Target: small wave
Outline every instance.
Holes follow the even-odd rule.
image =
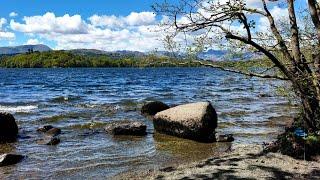
[[[38,108],[38,106],[37,105],[33,105],[19,106],[1,106],[0,104],[0,111],[3,112],[29,112],[33,110]]]

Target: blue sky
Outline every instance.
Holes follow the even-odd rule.
[[[56,0],[0,0],[1,4],[0,9],[0,46],[11,46],[25,44],[36,44],[40,43],[48,45],[54,49],[92,48],[110,51],[121,50],[151,51],[157,49],[164,49],[161,40],[165,36],[158,31],[158,26],[159,22],[164,21],[165,17],[155,15],[152,11],[151,5],[157,0]],[[273,3],[270,8],[273,13],[277,16],[285,14],[285,9]],[[265,30],[265,19],[261,18],[256,18],[259,26],[259,30]],[[249,5],[256,6],[261,5],[260,0],[246,0]],[[305,0],[296,1],[297,5],[302,6],[305,4]],[[237,28],[241,30],[241,27],[234,27]]]
[[[151,7],[153,0],[1,0],[1,8],[0,15],[3,17],[8,16],[12,12],[16,12],[24,16],[30,16],[38,14],[43,14],[47,12],[55,12],[56,15],[73,14],[80,14],[84,17],[88,17],[94,14],[122,15],[130,14],[133,11],[139,12],[142,11],[151,11]]]

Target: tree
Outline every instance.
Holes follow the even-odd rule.
[[[253,7],[246,4],[246,0],[180,0],[178,2],[164,1],[157,3],[152,7],[158,15],[164,15],[168,20],[164,25],[173,29],[175,35],[180,33],[203,34],[210,35],[219,33],[223,35],[225,40],[232,43],[238,43],[238,48],[247,47],[258,51],[264,54],[274,65],[273,67],[282,72],[283,77],[275,76],[271,76],[274,78],[286,79],[291,83],[296,95],[300,98],[303,109],[303,115],[306,126],[312,132],[320,130],[320,78],[320,8],[319,1],[315,0],[307,0],[306,4],[312,23],[306,27],[298,20],[296,6],[297,1],[291,0],[279,1],[281,0],[256,0],[261,2],[261,8]],[[286,10],[288,14],[288,18],[285,26],[280,26],[270,10],[270,3],[280,3]],[[261,32],[256,27],[256,23],[257,17],[265,18],[268,23],[269,32]],[[315,38],[307,39],[310,34],[302,28],[308,29],[315,33]],[[307,49],[313,49],[313,53],[308,60]],[[244,31],[235,30],[232,26],[242,26]],[[270,78],[271,75],[255,74],[260,77]],[[306,1],[298,1],[302,4]]]

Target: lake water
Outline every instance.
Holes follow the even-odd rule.
[[[159,100],[171,105],[201,101],[211,101],[219,116],[219,126],[217,131],[234,134],[235,143],[261,143],[274,139],[280,128],[284,123],[270,117],[291,116],[296,112],[296,108],[288,105],[288,99],[276,95],[275,89],[283,83],[279,81],[264,80],[253,78],[249,79],[243,76],[208,68],[149,68],[145,69],[131,68],[118,68],[84,69],[77,68],[73,69],[0,69],[0,111],[10,112],[14,115],[20,128],[18,142],[0,145],[0,153],[17,153],[29,156],[17,165],[0,168],[0,178],[12,178],[16,179],[28,177],[36,179],[43,178],[65,178],[75,179],[79,177],[94,178],[108,178],[123,172],[163,167],[175,163],[181,163],[199,160],[223,151],[230,145],[226,143],[203,144],[154,133],[152,121],[142,116],[139,111],[144,102],[155,100]],[[106,123],[120,120],[137,120],[146,123],[148,127],[148,135],[144,137],[113,137],[105,133],[103,128]],[[36,128],[49,124],[61,128],[63,133],[60,135],[61,143],[56,146],[37,145],[37,141],[43,137],[36,132]]]

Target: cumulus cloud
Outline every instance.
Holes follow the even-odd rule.
[[[42,44],[42,42],[41,42],[37,39],[29,39],[26,43],[27,45],[31,45]]]
[[[0,31],[0,40],[11,40],[15,39],[15,34],[11,32],[4,32]]]
[[[6,29],[5,27],[4,29],[4,26],[7,22],[8,21],[4,18],[0,18],[0,40],[11,40],[15,39],[15,34],[11,32],[7,32]]]
[[[10,25],[11,28],[16,31],[27,33],[33,33],[46,34],[50,33],[65,34],[78,34],[87,33],[88,28],[85,22],[82,20],[80,15],[75,15],[71,16],[68,14],[63,15],[65,16],[60,17],[56,17],[54,13],[48,12],[42,16],[38,16],[24,17],[23,19],[24,23],[15,22],[15,20],[11,20]]]
[[[282,20],[282,21],[289,22],[289,17],[288,12],[286,8],[281,8],[277,6],[274,6],[270,11],[270,12],[273,16],[275,20],[276,24],[276,26],[277,24],[279,29],[284,28],[279,26],[277,23],[278,22]],[[265,33],[270,33],[269,20],[265,17],[261,17],[258,21],[258,31]]]
[[[56,45],[55,49],[93,48],[110,51],[119,50],[150,51],[162,46],[161,37],[156,31],[157,28],[156,23],[155,14],[148,12],[133,12],[126,16],[108,16],[104,15],[100,16],[96,15],[91,16],[88,20],[83,20],[80,15],[71,15],[67,14],[62,16],[56,16],[54,13],[48,12],[43,15],[24,17],[21,22],[14,20],[10,20],[10,26],[12,30],[32,35],[33,39],[29,39],[27,43],[38,43],[39,38],[49,41],[53,41]]]
[[[8,15],[11,17],[15,17],[18,16],[18,13],[14,12],[12,12]]]
[[[113,15],[109,16],[103,15],[102,16],[96,15],[89,17],[89,20],[93,26],[98,26],[102,27],[104,26],[114,28],[116,28],[128,26],[133,26],[150,25],[154,23],[156,19],[155,16],[156,16],[154,13],[150,12],[138,12],[140,13],[135,12],[131,12],[128,16],[124,17],[120,16],[118,17]]]
[[[4,18],[0,18],[0,31],[2,29],[3,25],[7,23],[7,20]]]

